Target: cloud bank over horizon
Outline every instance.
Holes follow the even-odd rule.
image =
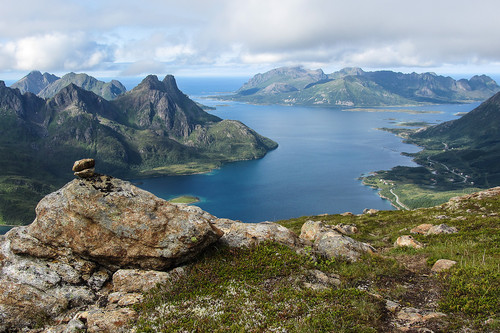
[[[311,68],[323,68],[327,71],[353,66],[371,69],[384,68],[410,71],[416,69],[464,73],[480,70],[490,73],[500,73],[500,44],[496,42],[500,24],[497,18],[500,3],[496,0],[482,0],[470,2],[452,0],[410,2],[397,0],[353,0],[348,2],[325,0],[255,0],[241,1],[219,0],[210,1],[196,0],[173,1],[152,0],[145,2],[109,0],[68,1],[58,0],[20,0],[4,4],[0,16],[0,73],[25,72],[35,69],[52,72],[83,71],[122,76],[133,76],[154,73],[182,73],[188,75],[241,75],[281,66],[300,65]]]

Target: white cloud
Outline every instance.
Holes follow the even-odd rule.
[[[25,37],[1,46],[3,63],[10,65],[13,69],[24,70],[40,69],[47,70],[79,70],[92,69],[111,59],[110,58],[108,47],[96,43],[88,39],[86,35],[82,33],[67,35],[60,33],[49,34]]]
[[[243,1],[225,0],[152,0],[140,2],[129,0],[97,0],[77,1],[55,0],[17,0],[4,3],[0,12],[0,73],[14,69],[23,70],[33,69],[58,71],[101,70],[119,67],[124,63],[132,64],[124,72],[140,72],[142,68],[161,69],[178,69],[190,67],[200,71],[204,68],[210,72],[215,68],[240,71],[245,67],[251,70],[265,66],[269,68],[291,64],[313,64],[320,67],[350,66],[400,68],[454,66],[477,64],[484,66],[500,63],[500,44],[496,43],[500,22],[497,17],[500,7],[498,0],[463,1],[451,0],[423,0],[416,2],[397,0],[247,0]]]

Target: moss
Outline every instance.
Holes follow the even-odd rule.
[[[314,267],[307,257],[299,255],[294,251],[284,246],[272,243],[266,243],[251,249],[242,249],[214,248],[190,268],[183,282],[164,286],[148,294],[147,300],[137,308],[142,315],[136,327],[138,332],[174,332],[179,330],[224,332],[229,331],[243,332],[254,331],[301,331],[376,332],[375,327],[381,323],[382,310],[380,302],[365,292],[352,288],[315,291],[302,287],[308,270]]]

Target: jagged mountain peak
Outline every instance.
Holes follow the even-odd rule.
[[[156,75],[151,74],[145,77],[138,86],[136,86],[132,91],[148,89],[146,90],[157,90],[164,91],[164,87],[162,83],[158,78]]]
[[[37,94],[51,84],[59,79],[59,77],[55,75],[46,72],[42,74],[39,70],[33,70],[27,75],[18,81],[11,85],[11,87],[19,89],[22,93],[29,92]]]
[[[132,90],[139,90],[141,91],[145,89],[150,90],[155,90],[168,93],[182,93],[178,88],[174,75],[166,75],[164,79],[161,82],[156,75],[149,75],[143,79],[139,85]]]

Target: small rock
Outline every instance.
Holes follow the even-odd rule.
[[[434,319],[442,318],[447,316],[446,314],[439,312],[430,312],[432,313],[428,313],[424,315],[423,314],[422,320],[425,321],[431,320]]]
[[[446,234],[453,234],[458,232],[457,228],[448,226],[449,225],[443,224],[439,224],[441,225],[434,226],[429,229],[426,234],[427,235]]]
[[[78,319],[74,318],[69,321],[65,330],[64,329],[64,333],[69,332],[77,332],[84,331],[84,330],[86,327],[84,323]]]
[[[89,312],[87,319],[88,333],[96,332],[129,332],[130,330],[127,326],[131,321],[135,321],[138,315],[133,309],[127,308],[122,308],[110,311],[95,310]]]
[[[358,231],[357,227],[353,225],[338,224],[334,226],[333,229],[343,234],[344,234],[348,235],[357,233]]]
[[[390,300],[386,300],[386,308],[389,312],[394,313],[398,311],[401,307],[399,303]]]
[[[144,297],[142,293],[128,293],[114,292],[108,295],[108,302],[111,304],[116,304],[120,306],[128,306],[136,304],[142,301]]]
[[[319,270],[315,269],[309,271],[309,275],[312,280],[317,281],[317,283],[325,285],[330,286],[332,285],[337,287],[340,286],[341,282],[340,280],[340,276],[339,276],[335,274],[331,274],[327,275],[327,274]]]
[[[400,320],[406,321],[412,323],[420,321],[422,321],[423,317],[419,312],[419,310],[414,308],[408,307],[406,307],[399,311],[396,316]]]
[[[94,290],[100,290],[109,278],[110,277],[107,271],[103,269],[100,269],[92,274],[92,276],[88,279],[87,284]]]
[[[323,232],[327,231],[326,227],[323,222],[319,221],[315,221],[309,220],[303,224],[301,229],[301,233],[299,237],[304,240],[313,242],[317,240],[318,236]]]
[[[409,247],[417,249],[419,249],[423,247],[423,244],[422,244],[414,239],[412,236],[409,235],[399,236],[398,238],[394,244],[394,247]]]
[[[441,272],[449,269],[457,263],[456,261],[445,259],[438,259],[440,260],[436,261],[434,265],[432,266],[431,271],[436,272]]]
[[[91,169],[86,169],[78,172],[74,172],[74,175],[79,177],[82,178],[89,178],[95,175],[95,169],[93,168],[89,168]]]
[[[355,215],[351,212],[345,212],[339,215],[343,216],[353,216]]]
[[[86,169],[90,169],[95,167],[95,160],[90,158],[86,158],[88,159],[82,159],[74,162],[73,168],[71,169],[75,172],[79,172],[82,171]]]
[[[166,282],[175,279],[182,274],[179,274],[183,268],[178,268],[173,270],[174,274],[151,270],[127,269],[121,269],[114,273],[112,278],[113,284],[113,290],[117,292],[127,293],[136,292],[144,292],[154,288],[157,284]],[[177,276],[174,272],[178,272]]]
[[[431,227],[432,229],[433,225],[431,224],[422,224],[410,230],[410,233],[415,234],[426,234]]]
[[[314,244],[315,249],[322,255],[329,259],[336,258],[343,258],[349,261],[356,261],[364,253],[374,253],[376,251],[371,245],[357,241],[347,236],[334,232],[326,232],[321,234],[318,240]]]
[[[374,215],[378,213],[380,211],[376,209],[364,209],[363,212],[363,214],[372,215]]]

